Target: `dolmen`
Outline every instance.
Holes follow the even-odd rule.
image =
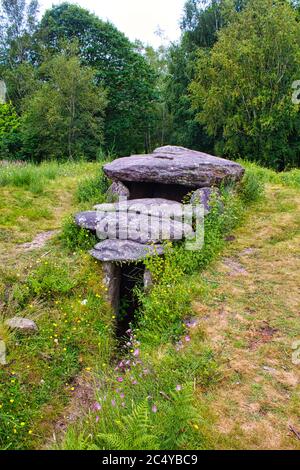
[[[183,201],[188,195],[192,204],[202,204],[205,215],[209,213],[212,194],[223,184],[239,183],[245,173],[243,167],[235,162],[178,146],[166,146],[156,149],[153,153],[145,155],[135,155],[118,159],[104,166],[104,173],[113,182],[107,193],[108,203],[97,205],[90,211],[80,213],[75,216],[75,221],[78,226],[96,233],[99,241],[90,253],[94,258],[103,262],[108,284],[112,292],[112,296],[116,298],[117,282],[112,283],[112,279],[120,276],[117,272],[119,263],[131,263],[141,261],[150,256],[162,256],[164,252],[164,240],[174,241],[193,238],[194,234],[192,217],[186,217],[186,207]]]

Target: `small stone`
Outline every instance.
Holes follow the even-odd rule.
[[[130,192],[128,188],[121,182],[119,181],[115,181],[110,187],[107,192],[107,198],[108,202],[114,202],[120,198],[120,197],[124,197],[129,198],[130,196]]]
[[[35,333],[39,330],[36,324],[33,320],[28,319],[19,317],[14,317],[12,318],[7,320],[5,323],[9,328],[17,331],[21,333],[30,334]]]
[[[219,196],[220,196],[219,191],[216,189],[211,188],[207,187],[208,188],[203,188],[196,190],[193,194],[191,198],[191,204],[195,205],[196,204],[200,204],[204,206],[205,215],[209,214],[211,210],[211,199],[212,199],[214,195]]]

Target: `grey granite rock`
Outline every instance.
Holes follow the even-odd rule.
[[[214,194],[218,194],[219,193],[218,189],[210,188],[206,187],[208,188],[202,188],[195,191],[192,196],[190,201],[192,205],[200,204],[204,206],[204,209],[205,215],[209,214],[211,210],[210,202]]]
[[[120,202],[114,203],[102,204],[94,206],[94,210],[102,212],[129,212],[146,215],[151,215],[159,217],[164,217],[171,218],[175,220],[182,220],[184,206],[178,202],[160,198],[145,198],[143,199],[127,200]]]
[[[137,214],[133,212],[106,212],[95,211],[91,212],[84,212],[76,215],[75,220],[78,226],[95,232],[100,240],[111,239],[129,240],[144,244],[151,242],[156,243],[165,240],[181,240],[185,238],[192,238],[194,234],[193,229],[191,225],[174,220],[162,217],[149,216],[142,214]]]
[[[111,185],[107,191],[107,198],[109,202],[113,202],[117,200],[119,200],[120,197],[124,197],[129,198],[130,196],[130,192],[128,188],[121,182],[120,181],[116,181]]]
[[[163,245],[147,245],[128,240],[105,240],[105,241],[98,243],[92,251],[90,252],[93,257],[100,261],[105,262],[127,262],[136,261],[144,259],[148,256],[162,255],[164,251]]]
[[[213,186],[219,186],[222,182],[239,181],[244,174],[244,170],[242,166],[234,162],[200,152],[174,146],[167,146],[156,149],[152,154],[144,155],[136,155],[115,160],[104,167],[104,171],[107,176],[114,181],[129,182],[159,183],[181,185],[194,189]]]
[[[13,318],[6,320],[5,324],[11,329],[15,330],[19,332],[27,334],[36,333],[38,330],[36,323],[30,319],[18,317],[13,317]]]

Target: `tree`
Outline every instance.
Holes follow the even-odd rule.
[[[61,40],[78,40],[79,50],[79,56],[82,64],[92,66],[96,71],[97,84],[106,88],[108,92],[109,104],[107,110],[105,130],[106,146],[124,155],[145,150],[145,140],[151,118],[152,105],[156,98],[155,93],[155,74],[143,56],[139,54],[134,45],[110,23],[104,22],[86,10],[77,6],[65,3],[48,10],[42,19],[38,35],[44,46],[52,53],[56,53],[61,50]]]
[[[38,24],[38,0],[33,0],[29,1],[25,0],[1,0],[0,17],[0,73],[7,83],[9,97],[13,102],[19,112],[21,100],[34,88],[35,81],[34,78],[34,69],[32,64],[33,58],[33,36]]]
[[[180,43],[171,45],[169,52],[169,59],[168,61],[169,73],[166,79],[166,100],[170,111],[173,116],[173,132],[170,139],[172,143],[206,151],[213,151],[212,139],[210,139],[204,129],[200,127],[196,120],[196,112],[191,106],[190,97],[188,89],[190,82],[195,78],[195,67],[198,48],[210,49],[217,40],[218,33],[224,25],[228,23],[236,13],[240,12],[247,0],[187,0],[184,9],[181,25],[182,35]]]
[[[37,161],[53,158],[63,159],[68,158],[72,160],[84,156],[93,159],[103,142],[104,111],[107,104],[106,93],[102,88],[95,85],[95,72],[89,67],[83,67],[73,52],[64,51],[44,63],[41,67],[40,72],[43,76],[43,82],[39,89],[26,99],[22,121],[22,129],[24,144],[24,150],[27,155]]]
[[[0,159],[13,159],[18,158],[21,145],[20,124],[20,119],[17,114],[11,102],[0,104]]]
[[[199,51],[198,67],[197,75],[190,88],[193,104],[198,113],[197,118],[200,124],[205,126],[209,134],[215,139],[217,152],[232,157],[245,157],[281,169],[299,164],[300,139],[298,133],[300,127],[299,106],[292,103],[292,83],[300,77],[300,26],[295,11],[288,2],[277,0],[250,0],[248,6],[235,19],[231,24],[220,32],[218,41],[210,53]]]

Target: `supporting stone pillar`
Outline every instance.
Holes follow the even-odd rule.
[[[146,293],[150,291],[153,286],[154,282],[153,283],[153,278],[151,272],[147,269],[145,269],[144,276],[144,289]]]
[[[107,298],[112,307],[115,314],[118,313],[120,298],[121,270],[121,267],[115,263],[111,262],[103,262],[102,267],[103,265],[104,280],[105,284],[108,289]]]

